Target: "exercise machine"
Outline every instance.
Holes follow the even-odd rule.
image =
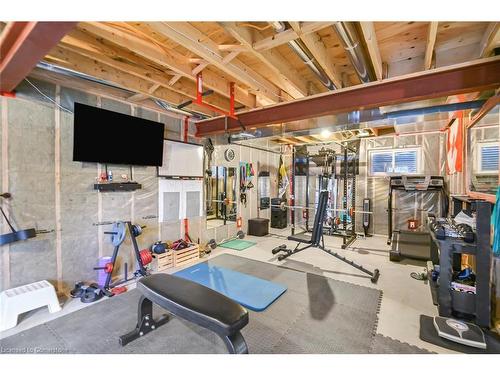
[[[403,258],[408,258],[420,260],[430,260],[431,237],[425,225],[412,215],[407,221],[408,225],[407,229],[401,228],[394,229],[393,217],[397,211],[403,211],[403,209],[393,207],[394,193],[399,192],[403,195],[414,197],[411,202],[411,210],[416,213],[421,205],[416,201],[421,202],[425,194],[437,195],[440,206],[438,216],[447,216],[447,200],[444,183],[444,177],[438,176],[391,176],[389,183],[388,216],[388,235],[387,244],[392,246],[390,253],[390,261],[399,261]]]
[[[326,248],[324,244],[324,236],[323,229],[324,219],[326,212],[328,196],[328,191],[324,190],[319,193],[319,198],[314,221],[314,225],[312,229],[312,236],[305,235],[304,233],[290,236],[289,235],[288,240],[297,242],[296,247],[292,250],[282,246],[277,248],[273,249],[273,255],[279,252],[283,253],[278,256],[278,260],[280,261],[294,254],[312,247],[318,248],[357,269],[371,276],[371,282],[376,283],[380,275],[379,269],[375,269],[373,272],[333,251]],[[302,248],[299,246],[303,245]]]
[[[320,191],[324,190],[328,191],[327,213],[324,218],[323,229],[325,234],[342,238],[342,250],[348,247],[357,239],[356,228],[356,177],[359,172],[358,146],[354,143],[344,142],[340,145],[340,151],[322,147],[316,154],[310,154],[302,149],[296,151],[294,160],[295,172],[293,176],[293,187],[297,186],[297,177],[305,176],[305,207],[308,209],[310,198],[311,161],[320,169],[317,178],[317,187],[316,202]],[[304,214],[306,232],[310,231],[308,210]],[[368,213],[364,209],[365,215],[362,220],[369,225],[369,218],[365,217]],[[291,224],[295,225],[295,219]],[[292,225],[292,234],[294,233]]]

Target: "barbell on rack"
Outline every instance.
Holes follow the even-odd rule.
[[[311,207],[295,205],[287,205],[286,202],[283,202],[279,205],[271,205],[268,207],[272,207],[279,208],[285,212],[286,208],[295,209],[312,210],[316,210],[316,207]],[[326,211],[331,212],[349,212],[350,216],[354,212],[360,214],[373,214],[375,213],[370,211],[354,210],[352,207],[348,209],[337,209],[327,208]],[[208,203],[208,201],[226,204],[231,204],[236,203],[236,201],[232,201],[226,198],[225,200],[207,200]],[[228,203],[225,202],[227,201]]]

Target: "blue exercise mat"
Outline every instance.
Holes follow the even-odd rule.
[[[255,311],[261,311],[265,309],[278,298],[288,289],[285,285],[278,284],[246,274],[222,267],[210,265],[206,263],[201,263],[175,273],[174,275],[196,282],[220,293],[232,299],[248,309]]]

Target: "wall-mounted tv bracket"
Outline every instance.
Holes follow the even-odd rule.
[[[16,230],[10,221],[0,205],[0,209],[1,213],[9,227],[10,227],[11,233],[0,234],[0,246],[12,243],[17,241],[26,240],[30,238],[36,237],[37,231],[33,228],[21,230]],[[11,193],[4,193],[0,194],[0,198],[7,199],[11,199]]]

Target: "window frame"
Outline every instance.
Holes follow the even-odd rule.
[[[500,166],[500,141],[487,141],[485,142],[478,142],[478,151],[475,159],[476,159],[475,167],[476,167],[475,173],[479,175],[494,175],[499,174],[499,170],[483,170],[482,167],[482,151],[484,147],[498,146],[499,150],[499,168]]]
[[[383,177],[399,175],[418,175],[422,173],[421,169],[422,165],[422,147],[404,147],[400,148],[384,148],[376,149],[378,148],[368,150],[368,176],[373,177]],[[381,154],[383,153],[392,155],[392,167],[394,170],[395,162],[395,157],[396,153],[401,152],[411,152],[416,151],[416,173],[408,173],[386,172],[372,172],[372,164],[373,154]]]

